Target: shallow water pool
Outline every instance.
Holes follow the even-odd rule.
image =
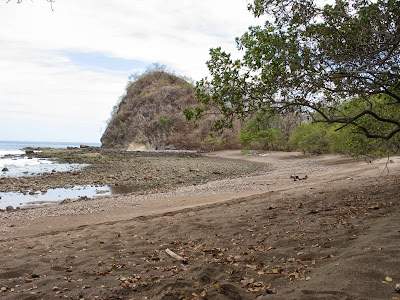
[[[85,200],[88,198],[94,198],[102,196],[127,194],[148,189],[146,186],[131,186],[120,185],[116,186],[104,186],[100,187],[90,186],[76,186],[72,188],[63,188],[49,189],[45,192],[37,191],[34,195],[28,194],[25,195],[19,192],[0,193],[0,209],[6,209],[7,206],[11,206],[14,208],[27,206],[47,204],[60,202],[66,199],[77,200],[81,199]]]

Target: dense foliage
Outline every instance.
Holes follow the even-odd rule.
[[[256,0],[248,7],[256,17],[266,17],[265,27],[252,27],[241,37],[237,39],[238,48],[245,52],[241,60],[232,60],[231,55],[218,48],[210,50],[211,57],[207,64],[212,77],[203,79],[196,84],[196,96],[202,105],[194,109],[185,111],[187,119],[198,120],[209,111],[218,109],[220,116],[213,129],[220,129],[232,126],[232,121],[237,117],[243,120],[254,114],[272,110],[276,113],[291,112],[295,111],[310,115],[314,121],[339,124],[336,129],[343,127],[347,132],[356,133],[355,141],[361,136],[389,140],[394,137],[398,140],[400,129],[400,76],[399,72],[400,58],[400,0],[381,0],[375,1],[361,0],[343,1],[337,0],[334,5],[326,5],[322,7],[312,0]]]
[[[358,132],[359,128],[357,126],[350,124],[343,128],[340,124],[331,124],[316,122],[318,123],[309,123],[300,125],[292,134],[288,144],[290,148],[313,153],[331,152],[352,154],[356,156],[365,155],[379,156],[396,153],[400,152],[400,135],[396,135],[389,140],[377,139],[371,139]],[[371,132],[389,132],[393,129],[393,125],[389,123],[376,121],[371,117],[365,114],[359,121],[362,126],[371,127]],[[374,100],[376,105],[375,110],[385,118],[400,119],[400,109],[387,110],[386,107],[388,99],[383,97]],[[363,108],[368,107],[370,103],[361,98],[355,98],[342,104],[340,109],[347,114],[351,114]]]
[[[274,143],[278,142],[280,138],[280,132],[275,128],[267,128],[263,129],[257,128],[257,124],[253,121],[246,125],[244,129],[240,132],[239,139],[242,144],[247,148],[249,148],[256,143],[261,148],[267,150],[274,150]]]
[[[255,117],[245,124],[241,130],[238,138],[242,145],[247,149],[281,150],[288,150],[288,145],[287,143],[292,133],[303,121],[303,116],[298,114],[287,114],[283,115],[275,114],[271,111],[262,111],[255,115]]]

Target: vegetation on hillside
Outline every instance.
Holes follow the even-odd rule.
[[[316,113],[292,111],[279,113],[274,109],[262,109],[241,123],[236,121],[234,130],[226,130],[222,132],[209,132],[210,127],[218,120],[217,109],[214,114],[208,115],[196,127],[186,121],[182,113],[184,109],[198,104],[194,94],[194,86],[185,78],[177,76],[171,72],[166,71],[165,67],[155,64],[143,73],[130,76],[125,93],[114,107],[109,122],[107,129],[102,138],[103,147],[109,148],[154,149],[197,149],[210,150],[232,148],[247,150],[253,149],[266,150],[295,150],[312,153],[324,153],[331,152],[349,154],[356,156],[364,155],[373,156],[380,156],[390,153],[398,153],[400,149],[400,139],[397,134],[389,140],[377,139],[370,139],[362,134],[362,128],[369,127],[372,134],[386,134],[394,130],[395,125],[388,122],[380,122],[367,114],[359,118],[357,124],[345,124],[321,122],[321,117]],[[341,102],[336,108],[346,115],[353,115],[363,110],[371,107],[385,119],[400,119],[400,109],[395,104],[388,109],[391,98],[384,95],[373,96],[373,102],[360,97]]]

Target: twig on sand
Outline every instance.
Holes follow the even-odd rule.
[[[387,174],[388,176],[390,172],[389,169],[388,164],[391,163],[393,163],[393,160],[390,159],[390,154],[388,154],[387,160],[385,164],[385,167],[382,171],[380,175],[381,177],[385,171],[386,170],[387,170]]]
[[[165,251],[168,255],[175,259],[179,261],[183,264],[188,264],[188,262],[181,256],[175,253],[171,250],[168,247]]]

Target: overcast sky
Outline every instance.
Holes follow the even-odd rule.
[[[232,52],[236,50],[234,38],[243,34],[250,25],[260,23],[246,9],[248,1],[243,0],[58,0],[53,4],[54,12],[46,0],[24,0],[21,5],[12,0],[7,5],[6,0],[0,0],[0,99],[1,103],[0,140],[88,142],[99,142],[112,108],[123,93],[129,75],[145,70],[147,66],[157,62],[166,66],[178,74],[188,76],[196,81],[209,74],[205,64],[209,57],[209,48],[221,46],[226,51]]]

